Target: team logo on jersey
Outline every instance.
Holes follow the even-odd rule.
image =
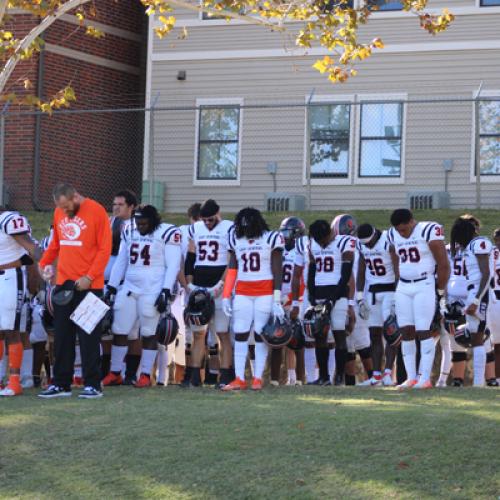
[[[59,222],[59,228],[61,232],[61,243],[65,241],[65,244],[82,244],[78,240],[81,234],[82,230],[86,229],[86,225],[84,221],[80,218],[76,217],[72,219],[66,217]]]

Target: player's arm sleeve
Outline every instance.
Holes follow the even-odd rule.
[[[87,274],[93,280],[97,277],[103,275],[111,254],[112,246],[112,233],[109,221],[108,216],[103,207],[99,207],[97,215],[96,232],[96,238],[97,252],[90,268]]]
[[[125,274],[128,264],[128,245],[126,241],[122,236],[121,244],[120,242],[119,252],[113,265],[108,283],[108,285],[113,287],[117,289],[124,278]]]
[[[168,244],[165,247],[164,256],[165,254],[165,261],[167,268],[165,275],[163,288],[170,289],[168,290],[172,291],[177,279],[180,270],[182,259],[182,254],[181,250],[180,245]]]
[[[54,229],[51,236],[50,242],[47,248],[44,252],[41,259],[40,259],[39,263],[42,268],[53,263],[58,256],[60,247],[60,243],[58,230],[56,228],[56,222],[54,218],[53,225]]]

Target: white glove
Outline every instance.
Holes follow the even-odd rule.
[[[231,317],[232,313],[231,299],[227,298],[223,298],[222,303],[222,309],[224,313],[227,317]]]
[[[278,321],[283,321],[285,317],[285,312],[282,305],[281,306],[281,302],[273,302],[273,304],[272,313],[274,318],[280,320]]]
[[[447,304],[446,299],[445,297],[441,297],[439,301],[439,308],[441,316],[444,318],[444,317],[447,312]]]
[[[360,301],[359,299],[357,303],[358,307],[358,314],[360,318],[364,320],[368,320],[369,318],[370,312],[370,308],[367,303],[365,299],[361,299]]]
[[[55,272],[54,268],[52,265],[49,265],[45,266],[42,272],[42,277],[45,281],[49,281],[54,276]]]

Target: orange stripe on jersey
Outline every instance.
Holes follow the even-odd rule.
[[[273,293],[273,280],[259,280],[255,281],[237,281],[235,291],[237,295],[255,296],[272,295]]]

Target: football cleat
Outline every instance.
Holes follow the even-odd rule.
[[[146,373],[141,373],[141,374],[138,380],[135,384],[135,387],[138,388],[150,387],[152,385],[150,375],[144,374]]]
[[[24,389],[29,389],[34,387],[35,386],[34,381],[32,376],[26,376],[28,377],[23,377],[21,380],[21,387]]]
[[[251,385],[251,389],[255,391],[260,390],[262,390],[263,386],[263,384],[262,379],[254,377]]]
[[[0,396],[5,397],[9,397],[16,396],[22,394],[23,390],[22,386],[21,385],[18,381],[14,382],[10,381],[4,389],[0,391]]]
[[[275,387],[279,387],[279,381],[275,380],[270,380],[270,386]]]
[[[233,381],[223,387],[222,390],[226,392],[231,391],[242,390],[246,390],[247,388],[246,382],[242,380],[238,377],[236,377]]]
[[[125,376],[125,377],[123,380],[122,385],[127,386],[134,386],[137,380],[135,376]]]
[[[416,379],[407,379],[406,381],[401,384],[397,386],[397,389],[402,390],[410,389],[414,387],[418,382]]]
[[[453,387],[463,387],[464,385],[464,380],[460,378],[454,378],[451,385]]]
[[[437,388],[446,388],[447,386],[446,380],[440,380],[442,379],[438,380],[435,386]]]
[[[393,382],[391,373],[385,373],[382,378],[382,385],[386,387],[391,387],[395,385],[395,383]]]
[[[413,389],[432,389],[433,387],[432,382],[429,380],[419,380],[413,387]]]
[[[117,386],[122,385],[123,381],[121,374],[116,374],[110,371],[102,381],[102,385],[105,386]]]
[[[380,376],[372,376],[372,377],[364,381],[357,384],[355,385],[359,386],[364,387],[369,387],[378,386],[382,385],[382,377]]]
[[[493,378],[486,380],[486,385],[489,387],[499,387],[500,385],[497,379]]]

